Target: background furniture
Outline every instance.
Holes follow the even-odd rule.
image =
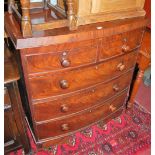
[[[21,8],[17,9],[16,9],[14,0],[9,0],[9,4],[8,9],[9,13],[13,13],[16,16],[17,20],[21,26],[22,32],[23,37],[31,37],[33,32],[37,32],[38,31],[58,28],[63,27],[69,27],[70,30],[75,30],[79,27],[77,26],[88,24],[106,21],[118,19],[122,19],[136,17],[144,16],[145,15],[145,11],[143,9],[143,5],[144,7],[145,0],[119,0],[115,1],[103,0],[84,0],[86,1],[80,0],[57,0],[57,4],[53,5],[50,1],[51,0],[44,0],[41,2],[33,2],[29,0],[20,0],[21,4]],[[39,20],[36,19],[39,18]]]
[[[134,83],[132,91],[128,105],[129,109],[130,108],[133,106],[135,99],[135,97],[138,91],[140,85],[144,76],[144,73],[146,69],[150,66],[151,60],[151,30],[148,28],[147,28],[142,41],[142,45],[140,49],[140,51],[138,57],[137,63],[138,65],[138,70],[139,68],[138,73],[136,79]]]
[[[24,77],[25,84],[28,97],[28,103],[24,105],[30,107],[30,111],[27,112],[28,116],[28,122],[32,130],[33,136],[38,147],[47,147],[52,144],[65,143],[72,133],[85,128],[103,119],[105,123],[111,119],[120,115],[125,110],[129,92],[130,85],[133,75],[134,68],[137,61],[137,56],[145,28],[148,22],[144,17],[112,21],[81,26],[75,31],[69,31],[67,27],[50,30],[44,30],[33,33],[31,38],[23,38],[23,35],[19,28],[20,26],[18,22],[14,16],[6,12],[5,17],[5,29],[12,41],[20,58],[18,62]]]
[[[23,111],[19,93],[18,89],[18,85],[17,82],[20,78],[19,74],[18,73],[17,65],[14,58],[7,47],[5,45],[5,55],[4,74],[4,144],[5,154],[9,153],[9,152],[20,148],[23,147],[26,154],[30,152],[30,146],[26,131],[26,126],[24,118],[24,113]]]

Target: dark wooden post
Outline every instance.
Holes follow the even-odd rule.
[[[49,9],[48,4],[50,1],[51,0],[44,0],[44,9]]]
[[[15,1],[13,0],[8,0],[8,12],[11,13],[12,13],[12,5],[15,5]]]
[[[75,11],[74,0],[68,0],[66,1],[67,3],[67,9],[68,7],[67,12],[67,17],[69,21],[69,29],[72,30],[76,30],[77,28],[77,19],[75,15]]]
[[[135,99],[137,93],[142,80],[144,73],[144,71],[140,69],[138,72],[135,83],[134,84],[133,89],[131,94],[130,99],[127,106],[128,108],[132,108],[134,103]]]
[[[29,13],[30,9],[30,0],[20,0],[22,9],[22,22],[21,27],[22,25],[22,31],[23,37],[31,37],[32,35],[32,31],[30,17],[30,11]]]

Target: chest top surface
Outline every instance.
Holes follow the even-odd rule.
[[[5,23],[4,21],[6,31],[10,37],[16,48],[17,49],[33,48],[36,47],[46,46],[58,44],[68,43],[80,41],[95,39],[113,35],[125,32],[139,28],[144,27],[147,25],[148,21],[146,18],[142,17],[135,18],[129,19],[118,20],[107,22],[97,23],[88,25],[80,26],[79,26],[78,30],[72,31],[70,31],[67,27],[59,28],[51,30],[46,30],[34,32],[33,33],[32,37],[28,38],[23,38],[20,29],[20,27],[17,21],[14,17],[14,16],[6,12],[5,17]]]

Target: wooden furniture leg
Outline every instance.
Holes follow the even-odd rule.
[[[29,13],[30,9],[30,1],[28,0],[21,0],[20,3],[21,1],[22,11],[22,21],[21,25],[22,27],[22,31],[23,37],[31,37],[32,35],[32,30],[30,18],[30,11]]]
[[[22,108],[22,105],[18,89],[18,85],[17,82],[14,82],[10,88],[11,93],[10,97],[13,98],[15,97],[13,96],[16,96],[16,100],[12,100],[14,101],[12,102],[18,102],[18,107],[16,106],[13,107],[16,112],[15,114],[14,112],[14,115],[16,122],[17,125],[19,130],[19,134],[21,135],[20,139],[21,137],[21,142],[23,146],[25,153],[26,154],[30,154],[31,150],[30,142],[29,141],[26,131],[27,131],[26,127],[26,123],[24,119],[25,117],[24,112]],[[12,103],[14,104],[16,103]]]
[[[8,0],[8,11],[11,15],[12,11],[12,5],[15,5],[15,1],[13,0]]]
[[[144,74],[144,70],[141,70],[141,68],[138,72],[135,83],[134,84],[133,89],[131,94],[130,99],[128,103],[128,108],[132,108],[134,103],[135,97],[137,93],[142,80]]]
[[[44,9],[49,9],[48,4],[50,1],[51,0],[44,0]]]
[[[67,0],[67,7],[68,5],[67,15],[69,22],[69,29],[72,30],[76,30],[77,28],[77,20],[75,16],[74,7],[74,1],[72,0]]]

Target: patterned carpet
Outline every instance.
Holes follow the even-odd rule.
[[[119,117],[111,121],[105,125],[102,121],[99,123],[95,125],[80,132],[78,132],[71,136],[70,139],[67,144],[60,145],[56,146],[52,146],[47,150],[42,150],[38,151],[33,141],[29,131],[28,131],[30,139],[33,152],[32,154],[35,155],[135,155],[133,154],[140,155],[141,151],[149,147],[150,147],[151,141],[151,115],[147,111],[137,104],[136,103],[134,107],[132,110],[128,110],[125,112]],[[19,150],[15,152],[11,152],[10,155],[23,155],[23,150]]]

